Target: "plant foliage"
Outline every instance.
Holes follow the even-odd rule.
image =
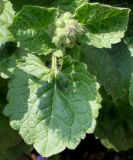
[[[132,5],[127,4],[123,7],[113,6],[97,3],[91,3],[86,0],[42,0],[40,1],[32,0],[32,2],[23,0],[0,0],[0,95],[0,141],[5,140],[0,145],[0,150],[4,154],[0,158],[4,159],[8,159],[14,155],[16,159],[23,151],[33,146],[42,156],[49,157],[62,151],[66,148],[75,149],[82,139],[84,139],[86,134],[95,133],[96,138],[101,139],[102,144],[109,148],[119,151],[128,149],[133,147],[133,142],[132,138],[133,134],[133,77],[133,36]],[[26,146],[22,139],[31,146]],[[17,147],[20,151],[15,155]],[[8,117],[10,122],[10,128],[8,122]]]

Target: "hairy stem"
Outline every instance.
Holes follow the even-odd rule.
[[[58,74],[57,63],[57,57],[53,55],[52,58],[52,69],[54,72],[56,78],[57,72]]]

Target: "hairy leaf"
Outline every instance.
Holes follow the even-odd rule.
[[[117,8],[105,5],[102,5],[98,3],[89,3],[91,4],[86,4],[78,8],[76,12],[76,19],[78,19],[80,23],[81,23],[87,28],[86,31],[84,40],[80,40],[84,42],[82,43],[88,43],[86,44],[92,45],[98,48],[111,48],[111,44],[113,44],[117,43],[121,41],[121,38],[123,38],[126,30],[127,29],[129,13],[129,9],[123,8]]]
[[[43,156],[47,157],[60,152],[66,148],[74,149],[78,144],[80,140],[84,138],[86,133],[92,133],[94,130],[96,121],[94,120],[97,116],[100,105],[99,105],[97,97],[98,96],[97,89],[97,85],[95,79],[87,71],[86,66],[78,62],[64,61],[62,68],[62,72],[59,72],[56,77],[50,78],[49,74],[48,69],[44,69],[43,73],[42,75],[42,70],[43,66],[40,62],[40,66],[35,64],[39,61],[37,57],[32,58],[32,65],[27,63],[27,66],[29,65],[29,71],[27,71],[28,67],[24,65],[18,70],[15,72],[14,76],[11,80],[9,86],[8,100],[9,102],[4,111],[5,115],[10,116],[10,123],[13,128],[19,130],[19,132],[25,141],[25,142],[29,144],[33,144],[37,151]],[[31,74],[28,72],[32,70]],[[33,75],[38,72],[39,74]]]
[[[13,25],[10,28],[16,40],[20,42],[20,46],[29,50],[32,52],[36,52],[40,54],[45,54],[45,55],[51,52],[52,48],[54,47],[51,41],[52,41],[52,37],[54,33],[54,22],[57,15],[57,9],[52,8],[50,9],[42,7],[32,6],[26,6],[15,16]]]

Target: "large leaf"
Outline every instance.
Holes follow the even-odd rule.
[[[74,149],[78,144],[80,140],[84,138],[86,133],[92,133],[94,130],[96,122],[95,119],[97,116],[100,105],[99,105],[97,97],[97,84],[94,78],[87,71],[86,66],[78,62],[71,62],[65,60],[62,67],[62,72],[59,72],[55,77],[53,73],[53,79],[48,70],[44,68],[43,73],[42,72],[43,65],[41,61],[39,66],[38,64],[40,60],[36,57],[32,55],[30,64],[27,63],[17,70],[14,75],[9,84],[9,88],[8,99],[9,103],[6,107],[4,111],[5,115],[10,116],[10,123],[13,128],[19,130],[19,132],[25,141],[25,142],[29,144],[33,144],[37,151],[43,156],[47,157],[62,151],[66,148]],[[27,70],[26,64],[29,65],[30,71]],[[27,58],[31,57],[30,54]]]
[[[41,7],[33,6],[26,6],[15,16],[13,25],[10,28],[16,40],[20,42],[20,46],[29,50],[33,52],[41,53],[46,54],[50,53],[53,47],[54,47],[51,41],[52,41],[52,37],[54,33],[54,22],[57,15],[57,10],[53,8],[50,9]]]
[[[103,5],[96,3],[89,3],[91,4],[86,4],[78,8],[76,12],[76,19],[78,19],[80,23],[81,23],[87,28],[86,31],[84,40],[81,41],[85,42],[90,45],[93,45],[98,48],[103,48],[103,47],[107,48],[111,48],[111,44],[119,43],[124,36],[124,35],[127,28],[129,13],[129,9],[121,8],[117,8],[105,5]]]
[[[9,26],[13,23],[14,11],[12,7],[12,5],[8,0],[4,0],[4,9],[2,13],[1,15],[0,13],[0,46],[4,43],[8,41],[12,41],[13,40],[13,36],[12,35],[8,29]]]
[[[89,71],[96,76],[99,83],[105,87],[106,92],[112,96],[115,100],[123,97],[127,92],[129,87],[131,76],[131,75],[133,72],[133,59],[131,50],[128,47],[125,43],[121,43],[116,45],[110,50],[106,49],[100,49],[90,46],[83,46],[82,49],[83,54],[81,55],[82,57],[81,58],[88,66]]]
[[[126,97],[116,102],[114,102],[110,100],[103,102],[103,107],[100,111],[99,116],[97,120],[97,126],[95,132],[95,136],[101,139],[101,142],[108,148],[113,149],[119,151],[123,151],[133,147],[133,138],[132,140],[133,134],[133,108],[129,105],[128,98]]]

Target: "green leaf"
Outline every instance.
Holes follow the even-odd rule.
[[[4,9],[2,13],[1,15],[0,13],[0,46],[4,43],[8,41],[12,41],[14,40],[12,35],[8,29],[9,27],[13,22],[14,13],[15,13],[12,7],[12,5],[8,0],[4,0]]]
[[[101,139],[101,142],[108,148],[113,149],[117,151],[124,151],[129,149],[133,147],[133,138],[132,140],[133,134],[133,109],[129,104],[128,99],[129,98],[125,97],[123,99],[116,102],[111,101],[103,102],[103,106],[101,110],[100,111],[99,116],[97,120],[97,124],[95,132],[95,136]]]
[[[87,3],[89,1],[87,0],[66,0],[68,1],[64,0],[45,0],[43,1],[49,5],[57,5],[55,6],[59,5],[60,7],[60,5],[69,6],[67,5],[75,6],[75,8],[79,6],[84,3]]]
[[[84,56],[84,54],[82,55],[82,51],[83,51],[82,47],[79,45],[74,46],[76,47],[70,48],[66,48],[66,54],[69,55],[74,59],[78,59],[79,61],[80,57],[81,56]]]
[[[94,130],[96,122],[95,119],[98,114],[98,110],[100,106],[98,102],[101,99],[98,99],[97,84],[93,76],[89,74],[85,65],[76,61],[65,60],[62,67],[62,71],[57,73],[56,77],[52,76],[48,82],[49,73],[48,69],[44,69],[43,74],[42,73],[43,66],[41,61],[40,66],[35,64],[40,61],[35,55],[32,59],[31,65],[26,62],[27,66],[23,65],[19,69],[15,71],[14,76],[11,80],[9,84],[8,100],[9,102],[4,111],[5,115],[10,116],[10,124],[14,129],[19,130],[19,134],[23,137],[24,141],[29,144],[33,144],[36,150],[43,156],[48,157],[52,155],[60,152],[66,148],[74,149],[80,142],[81,139],[85,138],[85,133],[92,133]],[[39,73],[35,75],[37,71],[41,73]],[[28,65],[30,69],[28,72]]]
[[[17,65],[17,62],[20,61],[21,58],[26,55],[26,51],[19,49],[18,49],[12,53],[10,56],[9,52],[12,52],[8,50],[12,48],[10,48],[7,50],[6,45],[5,49],[1,49],[0,52],[1,56],[0,57],[0,76],[5,79],[10,78],[12,76],[13,72]]]
[[[4,8],[4,1],[2,0],[0,0],[0,14],[3,12]]]
[[[57,14],[58,14],[57,9],[52,8],[48,8],[33,6],[26,6],[15,16],[13,25],[10,28],[11,31],[16,39],[16,40],[20,42],[20,46],[32,52],[36,52],[39,54],[49,54],[52,50],[54,46],[53,45],[51,41],[52,41],[52,37],[54,33],[54,24]]]
[[[80,23],[81,23],[86,27],[86,31],[85,35],[84,40],[80,40],[90,45],[92,45],[98,48],[111,48],[111,44],[113,44],[117,43],[121,41],[121,38],[123,38],[128,25],[129,13],[130,10],[125,8],[117,8],[105,5],[102,5],[98,3],[89,3],[91,4],[86,4],[78,8],[76,12],[76,19],[78,19]]]
[[[51,5],[55,7],[60,7],[60,9],[62,9],[64,11],[74,12],[76,9],[77,8],[82,5],[88,3],[88,0],[66,0],[68,1],[64,0],[50,0],[49,3],[50,7]]]
[[[34,0],[30,1],[24,0],[18,0],[20,1],[16,0],[10,0],[13,5],[15,9],[15,10],[20,11],[21,10],[23,6],[28,5],[34,5],[41,6],[45,6],[45,0],[38,0],[40,1]],[[48,2],[49,0],[46,1]]]
[[[57,57],[63,57],[63,51],[58,49],[59,50],[57,50],[54,52],[53,53],[54,56]]]
[[[58,7],[56,8],[60,7],[60,9],[62,9],[66,11],[71,11],[69,10],[73,11],[78,7],[84,3],[86,3],[89,1],[87,0],[39,0],[41,1],[34,0],[30,1],[24,0],[18,0],[20,1],[16,0],[11,0],[11,1],[14,5],[15,9],[17,10],[21,9],[24,5],[36,5],[40,6],[53,7]]]
[[[118,152],[119,150],[114,146],[116,145],[114,145],[107,139],[101,139],[100,141],[102,144],[104,146],[108,149],[112,149]]]
[[[131,75],[133,72],[133,56],[131,51],[126,44],[122,42],[122,43],[116,45],[115,44],[111,50],[109,49],[99,49],[92,46],[86,46],[86,45],[82,47],[82,52],[81,57],[82,61],[88,65],[88,70],[97,77],[98,82],[105,87],[106,92],[112,96],[114,100],[120,99],[121,98],[125,95],[127,94],[129,87],[131,76]]]
[[[0,20],[1,24],[0,22],[0,27],[9,27],[13,22],[13,18],[15,13],[12,7],[12,5],[10,1],[6,0],[4,0],[4,9],[2,13],[1,15],[0,13]]]
[[[40,78],[42,80],[48,81],[48,82],[53,78],[54,74],[54,72],[47,68],[44,64],[39,58],[32,54],[27,54],[20,59],[18,61],[16,64],[18,68],[20,68],[26,72],[27,73],[34,76],[35,77]]]

